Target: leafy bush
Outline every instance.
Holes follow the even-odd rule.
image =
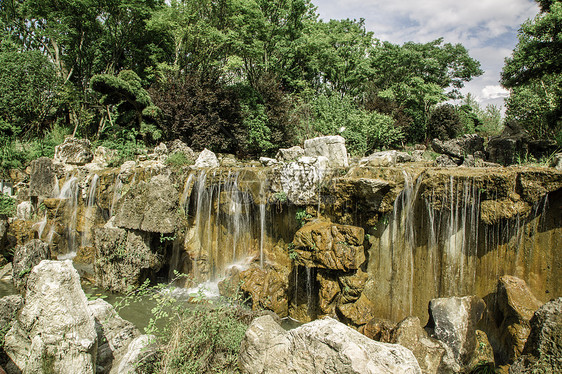
[[[0,192],[0,214],[4,214],[8,216],[12,216],[15,215],[16,211],[16,200]]]
[[[174,168],[180,168],[184,166],[192,164],[193,162],[186,157],[185,153],[181,152],[176,152],[172,154],[166,159],[165,164]]]
[[[427,134],[430,139],[436,138],[442,140],[454,139],[457,135],[461,133],[461,120],[454,106],[449,104],[445,104],[435,108],[432,112],[428,121],[427,130]]]
[[[201,306],[197,308],[183,310],[179,321],[173,330],[166,345],[162,349],[162,360],[156,372],[161,373],[183,373],[188,374],[211,373],[238,373],[238,356],[241,343],[251,319],[251,313],[244,311],[241,307],[225,306],[214,307],[206,306]]]
[[[317,135],[330,135],[341,134],[346,140],[347,149],[354,155],[363,155],[375,149],[388,148],[399,144],[403,138],[403,134],[401,128],[395,126],[394,120],[389,116],[376,112],[372,112],[356,107],[350,99],[346,97],[342,98],[334,95],[320,95],[314,102],[314,118],[313,127]]]

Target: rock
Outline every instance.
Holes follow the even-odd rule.
[[[401,373],[416,374],[422,372],[412,352],[402,346],[378,342],[371,340],[349,327],[329,317],[311,322],[286,332],[276,323],[271,316],[263,316],[254,320],[248,329],[241,345],[240,358],[240,368],[242,373],[252,374],[263,373],[273,374],[278,373],[306,373],[310,374],[321,373],[389,373],[397,374]]]
[[[132,323],[122,319],[110,304],[100,299],[89,301],[88,306],[94,317],[98,342],[98,346],[96,362],[96,373],[109,373],[114,364],[119,362],[126,352],[130,343],[141,334],[139,331]]]
[[[552,158],[550,164],[550,166],[556,169],[557,170],[562,171],[562,153],[556,153]]]
[[[271,182],[271,189],[273,193],[282,193],[286,195],[289,201],[296,205],[303,205],[317,203],[318,199],[318,188],[324,177],[326,170],[326,159],[323,157],[314,158],[310,157],[301,157],[298,161],[286,163],[280,163],[274,166]]]
[[[137,370],[141,364],[146,363],[153,357],[157,351],[155,335],[141,335],[133,340],[128,346],[125,354],[116,370],[112,370],[110,374],[134,374],[138,372]]]
[[[120,200],[118,209],[115,220],[115,225],[122,228],[152,232],[169,234],[175,232],[177,217],[177,208],[179,200],[179,195],[168,176],[162,175],[156,175],[150,179],[148,183],[141,181],[130,189]]]
[[[361,295],[357,301],[353,303],[344,304],[337,307],[338,312],[343,317],[342,319],[349,324],[356,326],[361,326],[365,324],[374,318],[375,307],[371,300],[368,299],[365,295]]]
[[[535,298],[525,281],[513,276],[505,275],[499,278],[495,295],[491,299],[490,305],[486,308],[492,320],[487,323],[489,338],[496,354],[496,358],[499,364],[511,363],[521,355],[530,332],[530,321],[534,313],[542,304],[539,300]]]
[[[25,289],[29,275],[34,267],[39,264],[42,260],[46,260],[51,258],[48,244],[38,239],[35,239],[28,242],[24,245],[17,246],[14,252],[12,275],[12,281],[16,289],[21,292]]]
[[[392,343],[392,337],[393,331],[398,325],[392,321],[385,319],[377,318],[373,318],[359,328],[358,331],[369,338],[378,341],[388,343]],[[409,346],[408,349],[413,350]],[[419,367],[422,367],[421,362]]]
[[[8,331],[11,327],[12,323],[16,317],[18,311],[22,308],[24,304],[24,300],[22,296],[18,295],[8,295],[0,298],[0,333],[4,333]],[[0,339],[4,339],[4,336],[1,336]]]
[[[196,161],[195,162],[195,167],[198,168],[212,168],[219,167],[219,162],[215,154],[211,151],[205,148],[199,155]]]
[[[92,161],[94,156],[91,150],[91,144],[89,140],[85,139],[79,139],[71,137],[67,137],[62,144],[55,147],[54,160],[62,163],[74,165],[84,165]]]
[[[277,164],[277,160],[275,159],[265,157],[261,157],[260,156],[259,161],[263,166],[270,167],[276,164]]]
[[[29,187],[29,196],[34,197],[42,197],[46,198],[54,196],[55,189],[58,188],[55,168],[51,159],[46,157],[41,157],[31,162],[31,169]]]
[[[562,373],[562,297],[545,304],[536,311],[530,321],[531,331],[524,348],[523,355],[511,366],[509,374],[530,373]]]
[[[435,152],[449,156],[460,161],[457,163],[461,164],[466,155],[474,155],[478,152],[484,152],[484,139],[480,136],[476,134],[464,134],[462,137],[445,141],[441,141],[438,139],[434,139],[431,144],[431,146]]]
[[[295,161],[306,154],[303,148],[299,146],[295,146],[286,149],[280,148],[276,155],[276,160],[282,162],[290,162]]]
[[[126,292],[129,286],[138,286],[150,275],[159,271],[163,265],[163,256],[152,252],[150,248],[151,237],[149,233],[137,231],[132,231],[116,228],[94,228],[94,239],[96,251],[96,260],[94,264],[94,273],[97,285],[106,289],[117,292]]]
[[[361,264],[365,261],[365,255],[363,246],[364,234],[364,229],[359,227],[334,224],[328,221],[317,220],[308,223],[298,230],[294,237],[293,242],[297,256],[296,263],[303,266],[325,269],[345,271],[346,272],[358,269]]]
[[[472,357],[471,361],[468,366],[468,371],[473,372],[478,368],[486,367],[491,368],[495,368],[495,362],[493,349],[491,345],[485,332],[480,330],[476,330],[476,348]]]
[[[451,348],[454,361],[462,368],[469,365],[477,347],[476,330],[476,325],[481,319],[486,306],[483,300],[475,296],[469,296],[465,297],[457,297],[434,299],[429,302],[429,321],[427,327],[433,337],[441,341]]]
[[[32,269],[26,289],[25,303],[5,339],[5,351],[14,363],[25,373],[44,373],[93,374],[95,370],[97,339],[94,320],[85,295],[81,288],[79,276],[69,260],[63,262],[45,260]]]
[[[359,160],[359,166],[364,167],[387,167],[394,166],[399,163],[403,163],[415,161],[414,160],[411,155],[405,152],[401,152],[394,150],[388,151],[376,152],[368,156],[363,158]]]
[[[345,145],[345,139],[340,136],[325,136],[306,140],[304,144],[304,150],[305,156],[314,157],[323,156],[328,159],[328,166],[333,168],[340,167],[348,167],[347,151]]]
[[[389,342],[401,345],[411,350],[420,366],[421,370],[424,374],[438,374],[450,370],[443,361],[446,350],[443,343],[430,337],[427,333],[421,326],[420,321],[418,317],[407,317],[396,326],[389,341]]]
[[[369,277],[368,274],[359,269],[353,274],[349,275],[340,275],[338,278],[341,288],[342,292],[341,299],[341,303],[347,303],[354,302],[359,299],[365,287],[367,281]]]
[[[319,310],[322,315],[335,316],[335,312],[336,304],[339,300],[338,296],[340,295],[341,289],[336,276],[333,275],[332,272],[326,271],[318,271],[317,275],[318,287],[318,304]]]
[[[167,144],[168,150],[170,155],[176,153],[183,153],[188,161],[192,162],[195,161],[196,157],[195,152],[188,146],[185,143],[178,139],[177,139]]]
[[[251,296],[252,302],[252,306],[254,310],[267,309],[274,312],[282,318],[288,316],[288,300],[287,296],[288,284],[288,274],[284,274],[282,270],[268,268],[264,269],[255,267],[244,271],[240,273],[240,287],[242,291]]]
[[[167,156],[169,152],[167,147],[166,144],[161,142],[159,145],[154,148],[154,152],[156,155],[158,159],[160,159],[164,156]]]
[[[107,167],[107,166],[117,155],[117,151],[112,149],[107,148],[102,146],[98,146],[95,151],[92,163],[98,164],[103,167]]]
[[[446,155],[441,155],[437,157],[435,161],[438,167],[457,167],[458,165],[452,158]]]
[[[16,214],[17,219],[22,220],[31,220],[33,215],[33,207],[30,201],[24,201],[17,205]]]

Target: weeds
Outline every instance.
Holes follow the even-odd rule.
[[[164,163],[169,166],[173,168],[179,169],[181,167],[193,164],[193,161],[189,160],[183,152],[176,152],[172,154],[165,160],[165,162]]]
[[[6,215],[11,217],[12,216],[16,214],[16,200],[0,192],[0,214]]]
[[[295,218],[297,222],[298,222],[300,227],[304,226],[304,225],[308,219],[309,221],[312,217],[311,215],[307,213],[305,209],[300,209],[296,211]]]

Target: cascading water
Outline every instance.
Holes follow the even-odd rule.
[[[78,198],[79,190],[78,179],[74,176],[65,182],[60,192],[59,198],[65,200],[65,210],[69,217],[66,229],[67,247],[67,253],[58,256],[59,260],[71,258],[74,258],[76,254],[76,243],[77,245],[76,235],[78,208]]]
[[[91,230],[95,216],[96,209],[95,208],[95,204],[96,194],[99,177],[96,173],[91,179],[86,200],[86,204],[84,216],[84,225],[81,245],[84,247],[92,245],[92,235]]]

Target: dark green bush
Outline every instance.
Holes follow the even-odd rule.
[[[461,119],[453,105],[445,104],[435,108],[432,112],[427,125],[427,134],[429,139],[433,139],[436,138],[442,140],[446,140],[453,139],[462,132],[462,128]]]

